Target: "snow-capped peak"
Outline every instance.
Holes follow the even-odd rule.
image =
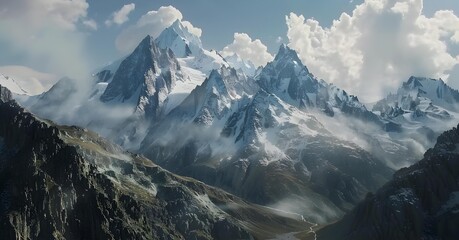
[[[154,44],[154,40],[152,36],[150,35],[146,35],[142,40],[137,46],[131,54],[138,53],[143,50],[150,50]]]
[[[184,39],[189,41],[199,46],[200,47],[202,47],[202,44],[200,39],[199,36],[196,35],[191,32],[188,28],[189,27],[184,26],[180,20],[176,20],[169,28],[173,30],[180,36]]]
[[[9,89],[4,87],[0,84],[0,103],[5,102],[7,102],[11,100],[12,99],[12,95],[11,91],[7,90]]]
[[[403,83],[402,87],[399,91],[399,93],[404,93],[411,92],[415,91],[417,95],[429,98],[433,100],[438,99],[442,99],[449,103],[459,103],[459,91],[455,90],[450,87],[441,79],[436,80],[436,79],[425,78],[421,77],[417,77],[411,76],[407,82]]]
[[[382,116],[393,118],[406,114],[410,116],[410,119],[427,119],[426,116],[438,119],[451,119],[452,116],[459,112],[459,92],[448,86],[443,80],[439,79],[439,80],[421,77],[416,77],[412,76],[399,88],[396,94],[389,94],[385,99],[381,100],[374,105],[373,110],[380,112]]]
[[[212,70],[208,78],[208,81],[205,81],[203,85],[204,86],[206,87],[207,91],[211,91],[216,93],[214,94],[223,95],[228,95],[228,91],[224,81],[223,78],[222,74],[217,70]]]
[[[189,31],[188,27],[184,26],[180,20],[176,20],[173,24],[164,30],[158,37],[155,41],[159,48],[166,49],[168,48],[172,50],[177,57],[186,57],[191,55],[200,53],[202,48],[202,44],[200,38],[194,34]]]
[[[1,85],[9,90],[13,93],[22,95],[26,95],[29,93],[21,87],[13,78],[6,76],[0,73],[0,85]]]
[[[123,60],[114,75],[112,81],[108,84],[106,89],[100,98],[103,102],[110,102],[114,100],[118,102],[127,102],[138,103],[139,99],[139,94],[144,95],[149,97],[154,95],[158,88],[163,88],[171,89],[175,84],[176,77],[171,77],[180,71],[180,66],[171,49],[162,49],[157,46],[151,36],[146,36],[133,52],[128,57]],[[157,82],[162,87],[156,86]]]
[[[277,69],[284,68],[293,64],[296,70],[297,69],[305,69],[309,74],[309,71],[299,58],[297,52],[286,45],[282,44],[279,49],[278,53],[277,53],[273,62]]]
[[[237,70],[239,70],[249,76],[254,76],[255,74],[256,68],[254,64],[250,61],[242,59],[237,53],[234,54],[225,58],[226,62],[232,67]]]
[[[408,89],[413,89],[417,88],[422,87],[422,83],[419,81],[423,81],[424,80],[423,78],[419,78],[417,77],[411,76],[407,82],[403,83],[403,88]]]
[[[303,98],[309,98],[305,96],[306,92],[316,92],[319,84],[317,80],[310,74],[306,66],[303,65],[296,52],[288,47],[284,44],[282,44],[274,60],[266,65],[257,77],[260,86],[265,89],[265,91],[273,93],[278,93],[279,96],[287,94],[292,99],[296,101]],[[306,89],[299,89],[304,87]]]
[[[444,107],[448,109],[459,109],[457,105],[459,104],[459,93],[457,90],[453,89],[446,84],[443,80],[439,79],[437,80],[435,79],[416,77],[411,76],[407,82],[403,83],[402,88],[398,89],[397,95],[402,96],[409,96],[413,98],[422,98],[429,99],[433,104],[438,105]]]
[[[222,98],[228,98],[228,101],[237,99],[241,99],[245,95],[253,95],[258,90],[253,79],[247,78],[247,76],[235,70],[234,68],[224,66],[221,68],[212,70],[207,80],[202,85],[207,91],[207,95],[215,94]]]
[[[256,75],[256,79],[262,89],[270,93],[276,94],[279,98],[288,103],[301,109],[308,108],[316,108],[331,116],[335,114],[334,109],[339,109],[342,113],[381,124],[380,123],[377,116],[367,110],[364,105],[360,103],[357,97],[348,95],[345,91],[314,77],[300,60],[296,52],[283,44],[280,48],[274,60],[262,69],[261,73]]]

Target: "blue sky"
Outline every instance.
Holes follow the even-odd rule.
[[[0,9],[0,71],[15,74],[8,66],[17,65],[60,76],[74,73],[85,70],[89,71],[125,55],[116,44],[117,38],[149,11],[156,11],[162,6],[174,6],[183,16],[183,20],[202,30],[201,38],[205,48],[221,51],[233,42],[235,33],[247,33],[251,40],[260,39],[263,46],[267,46],[267,54],[275,54],[281,42],[287,44],[297,51],[304,63],[320,77],[346,88],[356,88],[355,93],[360,93],[358,85],[362,88],[367,87],[369,78],[385,92],[392,91],[410,75],[421,75],[431,77],[455,78],[450,83],[459,87],[457,80],[459,76],[459,45],[454,39],[455,30],[459,33],[458,17],[459,3],[455,0],[372,0],[385,5],[375,13],[377,7],[369,1],[359,0],[325,0],[321,1],[305,0],[179,0],[175,1],[157,0],[107,1],[89,0],[3,0]],[[135,3],[135,9],[126,16],[130,19],[119,25],[115,23],[108,27],[104,22],[123,6],[130,3]],[[346,32],[342,23],[346,23],[349,16],[358,32]],[[348,50],[335,44],[340,38],[353,43]],[[414,34],[417,38],[415,43],[406,44],[399,39],[408,39]],[[451,10],[448,13],[434,15],[438,10]],[[361,6],[359,14],[354,16],[353,12],[357,6]],[[412,25],[425,22],[426,18],[428,23],[421,27]],[[236,43],[233,47],[232,51],[244,55],[234,48],[241,45]],[[430,39],[428,31],[439,33]],[[336,19],[340,19],[333,28],[329,29]],[[252,60],[254,56],[246,55],[247,60]],[[404,33],[396,32],[406,26]],[[430,61],[418,61],[425,58],[434,60]],[[285,22],[289,15],[289,27]],[[97,24],[97,30],[91,28],[94,24]],[[380,96],[381,92],[369,94]],[[455,26],[444,26],[446,22]],[[348,14],[341,19],[343,12]],[[312,30],[313,24],[319,27]],[[377,31],[369,28],[382,28]],[[429,41],[420,41],[426,37]],[[422,7],[422,13],[417,12]],[[353,37],[361,34],[360,38]],[[372,38],[378,34],[379,38]]]
[[[357,3],[362,1],[349,2],[341,0],[315,1],[300,1],[296,0],[278,1],[254,0],[250,1],[238,0],[225,1],[197,0],[161,1],[143,0],[141,1],[134,1],[136,8],[130,17],[130,21],[134,21],[150,10],[156,10],[161,6],[172,5],[181,11],[185,19],[203,30],[202,40],[205,48],[221,50],[225,46],[232,42],[234,32],[248,33],[251,37],[260,39],[267,45],[270,52],[274,53],[280,44],[275,41],[280,36],[284,38],[287,30],[284,17],[292,11],[318,20],[328,25],[343,12],[351,12]],[[89,40],[92,44],[92,49],[97,52],[102,51],[104,56],[99,61],[108,61],[116,56],[114,39],[123,26],[108,28],[102,26],[98,33],[92,35]],[[111,1],[109,8],[104,1],[89,1],[90,7],[89,11],[99,22],[103,22],[111,12],[118,10],[126,2],[118,0]]]

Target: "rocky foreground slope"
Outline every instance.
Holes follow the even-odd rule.
[[[393,180],[374,194],[369,194],[364,201],[340,221],[323,229],[318,232],[318,239],[350,239],[354,240],[365,239],[448,239],[459,239],[459,191],[459,126],[444,133],[438,138],[436,145],[425,153],[424,159],[410,167],[399,170],[394,176]]]
[[[75,127],[57,126],[50,122],[39,120],[12,101],[10,92],[0,86],[0,239],[253,239],[265,239],[284,233],[308,229],[310,225],[297,216],[278,212],[244,202],[238,198],[219,190],[207,186],[197,181],[171,174],[141,156],[124,152],[118,147],[108,142],[89,131]]]

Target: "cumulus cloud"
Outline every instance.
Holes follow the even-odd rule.
[[[85,55],[85,40],[87,33],[79,31],[81,27],[96,27],[95,22],[88,18],[87,13],[89,5],[85,0],[2,0],[2,11],[0,11],[0,41],[20,55],[26,58],[25,62],[30,65],[39,65],[41,69],[61,75],[66,75],[72,77],[81,76],[83,72],[88,72],[87,59]]]
[[[134,9],[135,11],[135,5],[134,3],[130,3],[125,5],[119,10],[113,13],[109,19],[105,21],[105,23],[107,26],[111,26],[113,24],[121,25],[129,20],[129,15]]]
[[[190,23],[192,22],[186,21],[181,21],[182,25],[186,28],[187,28],[189,32],[199,37],[201,37],[202,33],[202,29],[195,27]]]
[[[0,19],[5,20],[11,20],[20,21],[25,24],[24,27],[31,28],[39,28],[46,23],[51,23],[65,29],[75,29],[78,22],[86,18],[89,5],[85,0],[36,0],[32,1],[28,0],[4,0],[2,3],[2,10],[0,13]]]
[[[335,20],[330,28],[323,28],[318,21],[291,13],[286,18],[288,33],[289,46],[298,51],[301,58],[314,74],[343,88],[369,101],[377,100],[390,91],[395,91],[410,75],[433,77],[451,81],[459,76],[449,76],[454,67],[459,64],[459,56],[455,56],[449,52],[448,46],[459,43],[459,18],[451,11],[439,11],[429,18],[422,14],[423,0],[367,0],[355,8],[351,15],[343,13],[339,19]]]
[[[257,66],[262,66],[273,59],[273,56],[267,51],[267,47],[258,39],[252,40],[248,34],[244,33],[234,33],[234,42],[224,48],[221,53],[224,57],[230,56],[235,54],[239,55],[242,59],[247,60],[251,62]]]
[[[137,45],[145,36],[150,35],[153,37],[157,37],[163,30],[171,25],[177,20],[180,20],[185,27],[187,27],[190,32],[199,37],[200,37],[203,31],[199,28],[195,27],[189,22],[183,20],[183,15],[179,10],[172,6],[162,6],[156,11],[149,11],[138,20],[135,24],[128,27],[120,33],[116,40],[116,46],[120,52],[127,53],[133,50]]]

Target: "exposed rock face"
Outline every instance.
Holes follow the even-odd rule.
[[[384,99],[376,103],[373,108],[374,111],[379,111],[383,117],[390,118],[396,118],[401,115],[409,113],[410,117],[414,119],[429,117],[446,120],[452,118],[450,112],[459,112],[459,92],[450,87],[441,80],[416,77],[410,77],[398,90],[396,94],[390,94]]]
[[[229,90],[226,86],[222,74],[215,70],[214,70],[203,84],[194,89],[186,99],[176,108],[170,113],[171,117],[180,121],[185,120],[191,120],[194,122],[209,125],[211,125],[214,119],[220,119],[227,114],[231,106],[231,102],[232,100],[229,94]]]
[[[424,159],[410,167],[402,169],[394,175],[394,179],[374,194],[369,194],[365,200],[354,210],[337,223],[323,229],[318,233],[319,239],[350,239],[354,240],[365,239],[459,239],[459,233],[459,186],[459,128],[455,128],[442,134],[438,139],[435,147],[425,153]]]
[[[0,103],[8,102],[8,101],[12,100],[12,93],[6,88],[0,85]]]
[[[309,227],[306,223],[286,217],[281,217],[278,212],[248,204],[237,198],[193,180],[171,174],[155,165],[151,161],[140,156],[127,153],[89,131],[75,127],[63,127],[37,120],[33,115],[26,112],[13,101],[0,104],[0,235],[2,239],[238,239],[267,238],[278,233],[296,231]],[[4,94],[2,90],[2,103]]]
[[[182,78],[179,72],[180,66],[171,50],[167,49],[161,49],[157,47],[152,37],[147,36],[138,46],[131,55],[122,61],[113,78],[100,98],[104,102],[108,102],[112,101],[119,102],[131,102],[137,107],[137,111],[145,112],[146,115],[154,117],[158,114],[160,106],[165,99],[164,98],[172,89],[175,85],[177,78]]]
[[[226,62],[233,68],[244,73],[249,76],[254,76],[256,72],[257,69],[255,65],[251,62],[247,60],[242,59],[239,55],[235,53],[231,56],[225,57]]]

